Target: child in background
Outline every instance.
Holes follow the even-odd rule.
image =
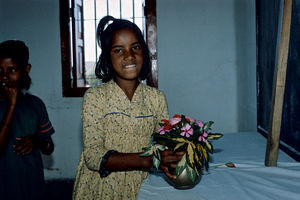
[[[47,110],[42,100],[37,97],[27,93],[31,83],[29,73],[31,66],[28,62],[29,56],[28,47],[22,41],[11,40],[0,43],[0,138],[0,200],[41,200],[45,198],[43,166],[42,162],[41,153],[49,155],[53,152],[54,148],[51,135],[55,132],[48,118]]]
[[[150,71],[150,60],[149,51],[139,28],[133,23],[126,20],[116,19],[110,16],[107,16],[101,19],[97,29],[97,38],[102,51],[96,67],[96,75],[105,83],[101,86],[97,86],[90,89],[84,94],[82,109],[83,135],[83,150],[77,172],[73,195],[73,199],[81,200],[86,199],[109,200],[136,199],[141,184],[143,180],[147,175],[147,171],[152,167],[152,157],[141,157],[142,148],[150,145],[151,134],[158,129],[161,119],[168,119],[167,103],[164,94],[158,90],[142,83],[141,80],[145,79]],[[175,178],[168,171],[169,167],[175,168],[177,162],[182,158],[183,152],[175,153],[169,150],[162,152],[160,168],[168,177]]]

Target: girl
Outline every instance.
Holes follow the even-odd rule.
[[[0,129],[0,199],[11,200],[39,200],[44,199],[44,178],[42,160],[40,152],[48,155],[53,152],[54,146],[51,137],[54,131],[48,118],[48,115],[44,103],[38,97],[31,95],[26,92],[30,86],[31,80],[28,74],[30,70],[31,66],[28,62],[29,54],[27,46],[21,41],[10,40],[0,43],[0,121],[1,119]]]
[[[140,157],[143,147],[150,145],[150,137],[153,132],[157,130],[161,119],[168,119],[168,113],[166,100],[163,93],[140,82],[146,78],[150,70],[150,59],[149,52],[140,30],[135,24],[129,21],[107,16],[101,19],[97,29],[97,38],[102,51],[95,70],[97,77],[101,79],[105,84],[89,89],[84,96],[82,108],[83,136],[83,150],[77,172],[73,195],[73,199],[114,199],[118,200],[125,199],[136,199],[139,188],[143,180],[147,175],[147,170],[152,167],[152,162],[151,157]],[[168,177],[175,178],[168,172],[168,167],[175,168],[177,163],[181,158],[183,153],[174,153],[168,150],[162,153],[162,159],[160,167]],[[108,25],[109,20],[113,22]]]

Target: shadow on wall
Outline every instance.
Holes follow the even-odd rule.
[[[54,162],[53,155],[44,155],[42,154],[43,163],[44,169],[48,169],[51,168]]]
[[[256,131],[257,123],[256,93],[256,28],[255,1],[235,0],[234,5],[235,34],[236,42],[236,54],[237,74],[237,100],[238,106],[238,131]]]

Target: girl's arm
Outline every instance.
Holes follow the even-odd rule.
[[[83,131],[83,157],[86,165],[88,169],[95,171],[99,171],[102,160],[105,155],[110,149],[105,148],[103,143],[105,139],[102,133],[103,131],[103,119],[99,118],[102,116],[96,111],[100,110],[104,110],[105,105],[102,100],[105,95],[98,91],[94,87],[85,93],[83,100],[81,113],[82,117]],[[124,171],[138,169],[140,170],[152,168],[152,157],[142,157],[138,156],[143,152],[137,152],[135,153],[114,153],[109,155],[104,166],[106,170],[111,171]],[[167,150],[161,154],[162,158],[161,162],[160,167],[169,177],[173,178],[175,177],[168,172],[168,167],[176,167],[176,164],[180,159],[182,155],[178,154],[174,155],[171,151]],[[98,123],[93,123],[96,121]]]
[[[14,147],[15,152],[19,155],[26,155],[30,154],[35,147],[38,147],[41,151],[42,153],[46,155],[50,155],[54,150],[54,145],[50,135],[45,138],[40,137],[36,134],[34,134],[32,135],[26,136],[21,138],[19,137],[16,138],[17,141]]]
[[[139,153],[114,153],[109,156],[107,162],[104,167],[110,171],[119,171],[136,170],[149,169],[153,167],[152,162],[152,157],[142,157],[139,155],[143,152]],[[182,156],[184,155],[184,152],[179,152],[175,153],[170,150],[166,150],[162,152],[161,153],[161,160],[159,168],[170,178],[175,178],[177,177],[169,172],[169,168],[176,168],[176,163],[180,161]]]
[[[4,150],[8,137],[12,120],[13,119],[13,115],[16,105],[18,91],[17,88],[9,87],[2,88],[2,90],[3,91],[4,91],[6,99],[8,100],[8,106],[5,114],[1,122],[0,127],[0,153]]]
[[[7,110],[5,115],[2,121],[1,120],[0,133],[0,153],[4,150],[8,137],[11,124],[13,115],[15,109],[15,105],[10,105]]]
[[[40,149],[43,154],[48,155],[52,154],[54,150],[54,146],[51,136],[48,137],[44,139],[43,139],[39,137],[38,136],[37,145]]]
[[[18,137],[16,138],[16,142],[14,145],[14,151],[19,155],[26,155],[30,154],[33,150],[35,148],[39,148],[42,153],[48,155],[50,155],[54,150],[54,145],[51,136],[54,132],[54,130],[50,121],[48,115],[46,108],[44,104],[40,99],[36,98],[35,97],[34,103],[37,107],[40,112],[39,113],[39,119],[37,132],[23,137]]]
[[[134,169],[138,169],[149,168],[153,167],[152,162],[152,157],[144,157],[138,156],[142,153],[112,153],[108,158],[106,163],[104,167],[110,171],[122,171]],[[179,152],[175,153],[170,150],[166,150],[161,153],[161,160],[159,168],[170,178],[177,178],[173,173],[173,175],[169,172],[169,168],[175,169],[177,164],[181,159],[185,152]],[[169,118],[168,109],[167,103],[165,95],[161,92],[157,91],[158,92],[156,98],[154,98],[158,101],[153,103],[156,108],[157,112],[156,111],[157,119],[156,130],[158,129],[160,120]]]

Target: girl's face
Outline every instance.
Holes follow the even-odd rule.
[[[142,47],[139,41],[136,33],[132,30],[128,28],[118,30],[113,34],[112,39],[112,46],[110,54],[112,65],[115,72],[115,78],[118,83],[121,80],[137,80],[139,74],[141,70],[143,63],[143,56]]]
[[[0,87],[15,87],[19,88],[20,87],[20,83],[21,77],[22,76],[21,69],[13,62],[11,58],[0,58]]]

